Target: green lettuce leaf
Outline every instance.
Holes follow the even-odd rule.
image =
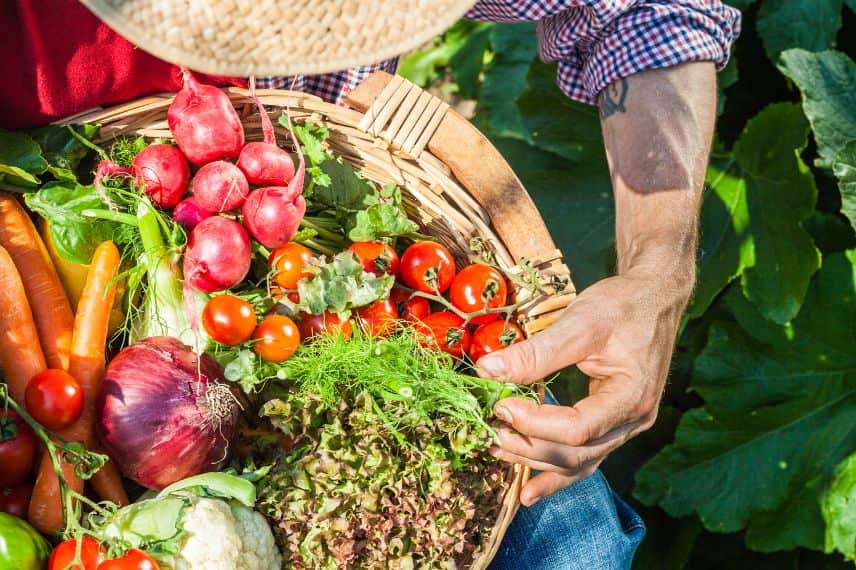
[[[679,424],[674,441],[638,472],[634,494],[647,505],[656,504],[677,518],[696,512],[707,529],[716,532],[732,532],[747,528],[746,541],[752,549],[767,551],[803,547],[822,549],[824,541],[820,504],[821,494],[839,462],[856,446],[856,350],[856,250],[829,256],[811,285],[800,313],[789,326],[778,326],[770,322],[734,288],[726,299],[739,325],[719,321],[712,326],[706,347],[695,363],[691,388],[703,396],[706,406],[688,411]]]
[[[311,265],[306,269],[314,276],[301,279],[297,285],[300,299],[300,308],[311,314],[320,314],[328,310],[334,312],[343,317],[347,317],[351,309],[367,305],[377,300],[388,297],[395,278],[390,275],[377,276],[364,271],[361,263],[352,251],[345,251],[336,255],[329,261],[322,261]]]
[[[48,167],[48,163],[43,156],[39,145],[29,134],[0,129],[0,187],[17,190],[24,190],[35,187],[41,183],[37,175],[44,173]]]
[[[84,186],[71,181],[45,183],[37,192],[26,195],[25,200],[28,207],[49,221],[51,234],[58,252],[64,259],[78,263],[89,263],[96,247],[103,241],[113,238],[118,228],[116,223],[84,217],[81,212],[88,209],[99,209],[105,206],[103,201],[92,186]]]

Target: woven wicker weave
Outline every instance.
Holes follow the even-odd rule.
[[[347,98],[352,109],[329,104],[313,96],[290,91],[262,90],[256,92],[276,123],[280,110],[287,110],[294,122],[312,121],[330,130],[329,149],[361,170],[366,177],[381,184],[396,183],[404,190],[406,209],[461,260],[466,260],[472,238],[480,238],[492,246],[497,262],[508,270],[525,257],[536,267],[543,282],[567,281],[564,294],[531,300],[516,315],[525,333],[531,336],[554,322],[575,296],[569,272],[528,194],[498,152],[472,125],[442,102],[400,77],[379,73],[367,80]],[[97,143],[106,143],[120,135],[171,138],[165,116],[173,95],[159,95],[141,99],[111,109],[90,111],[62,121],[67,124],[98,123],[102,125]],[[470,568],[478,570],[487,567],[519,506],[519,492],[529,475],[528,469],[512,465],[510,483],[504,493],[501,510],[488,545],[475,558]],[[243,119],[247,140],[263,139],[256,106],[246,89],[231,88],[226,90]],[[276,126],[280,144],[287,144],[287,131]]]

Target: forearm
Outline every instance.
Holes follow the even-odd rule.
[[[690,296],[695,278],[695,255],[702,190],[714,127],[716,103],[716,80],[713,63],[699,62],[637,74],[615,83],[601,93],[599,100],[604,138],[614,188],[616,212],[616,235],[619,275],[650,281],[672,303],[684,305]]]

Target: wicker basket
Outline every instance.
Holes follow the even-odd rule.
[[[381,184],[395,183],[404,190],[406,209],[461,260],[466,260],[472,238],[481,238],[492,246],[498,264],[507,269],[525,258],[537,269],[543,282],[567,281],[568,285],[561,295],[533,300],[520,309],[517,318],[527,336],[536,333],[553,323],[575,295],[569,271],[528,193],[498,151],[474,126],[440,100],[402,78],[381,72],[370,77],[347,97],[348,108],[327,103],[312,95],[284,90],[257,90],[257,95],[269,111],[275,124],[281,110],[287,110],[294,122],[311,121],[328,127],[330,134],[328,143],[332,151],[357,167],[369,179]],[[64,120],[63,124],[101,123],[98,143],[106,143],[118,136],[143,136],[153,138],[172,138],[165,119],[172,94],[146,97],[124,105],[86,112]],[[518,507],[520,490],[530,475],[527,467],[509,466],[511,472],[494,529],[487,546],[478,552],[469,568],[481,570],[491,562]],[[247,89],[225,89],[242,118],[247,140],[263,139],[257,109]],[[277,125],[279,143],[288,144],[287,132]]]

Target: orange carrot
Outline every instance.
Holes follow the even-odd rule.
[[[0,245],[6,249],[17,267],[30,305],[38,332],[36,343],[40,341],[48,367],[67,369],[69,364],[69,356],[72,339],[73,313],[61,281],[39,234],[27,213],[14,196],[5,192],[0,192]]]
[[[95,252],[75,317],[69,367],[69,373],[80,383],[84,396],[83,412],[76,422],[58,434],[66,440],[82,442],[89,449],[96,448],[96,440],[94,436],[95,402],[105,368],[105,346],[107,341],[109,317],[116,289],[115,278],[117,274],[120,260],[119,252],[113,242],[107,241],[99,245]],[[49,457],[45,454],[42,458],[29,509],[29,520],[38,530],[47,533],[61,529],[63,525],[61,498],[59,483],[53,471]],[[63,466],[69,488],[79,493],[83,492],[83,482]],[[121,488],[121,482],[117,472],[113,470],[116,480],[109,482]],[[119,492],[112,488],[111,494],[124,496],[124,491]]]
[[[26,385],[34,375],[46,369],[45,357],[39,344],[36,327],[21,278],[10,254],[0,245],[0,372],[5,379],[12,397],[20,404],[24,405]]]

